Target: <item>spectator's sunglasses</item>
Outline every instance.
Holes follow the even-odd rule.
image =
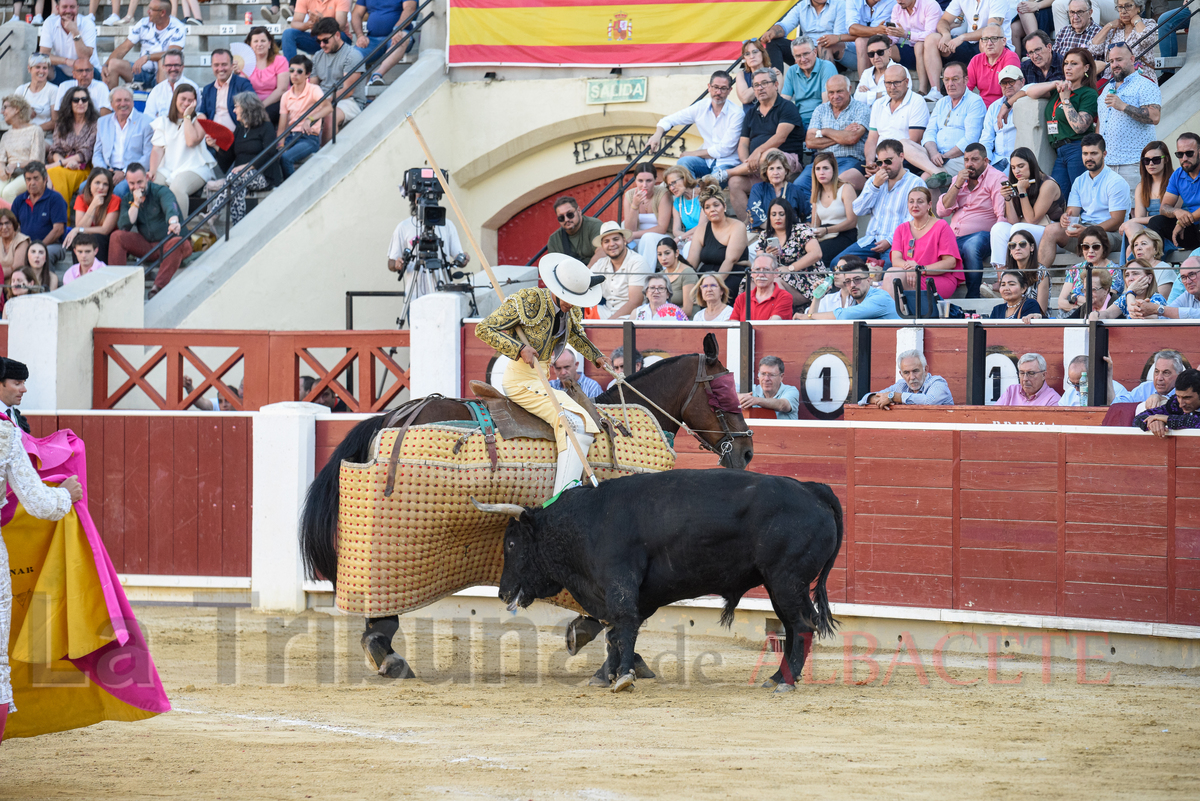
[[[1009,250],[1014,251],[1018,249],[1026,249],[1030,247],[1029,242],[1023,239],[1018,239],[1009,243]]]
[[[875,166],[886,166],[890,168],[896,158],[892,158],[882,159],[877,158],[875,161]]]
[[[1196,150],[1187,150],[1185,151],[1175,151],[1175,155],[1177,159],[1192,158],[1196,156]]]
[[[323,38],[319,37],[316,39],[319,45],[325,45],[332,41],[333,37],[332,35]]]
[[[90,99],[88,95],[77,95],[72,97],[72,103],[88,103]]]
[[[1146,165],[1157,165],[1163,162],[1163,156],[1146,156],[1142,158],[1142,163]]]
[[[1087,244],[1081,244],[1081,251],[1101,251],[1104,247],[1104,245],[1100,243],[1091,243]]]
[[[557,219],[560,223],[564,222],[568,220],[573,220],[576,215],[575,211],[569,211],[565,213],[557,215]]]
[[[868,57],[871,58],[882,57],[886,56],[889,49],[885,48],[883,49],[875,50],[867,52]]]
[[[857,276],[853,277],[847,276],[845,279],[846,283],[853,285],[856,285],[869,282],[870,280],[870,276]]]

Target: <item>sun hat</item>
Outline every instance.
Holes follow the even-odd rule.
[[[602,285],[606,276],[593,274],[587,266],[577,259],[562,253],[548,253],[539,262],[539,276],[547,288],[557,297],[581,308],[588,308],[598,305],[602,295]]]
[[[625,239],[627,243],[632,239],[632,234],[629,230],[625,229],[618,223],[614,221],[607,221],[602,224],[600,234],[594,238],[592,242],[594,247],[599,247],[604,237],[612,233],[621,233]]]

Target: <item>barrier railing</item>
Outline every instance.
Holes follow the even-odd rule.
[[[409,332],[396,330],[311,332],[293,331],[203,331],[180,329],[98,329],[94,331],[94,368],[93,409],[112,409],[134,390],[140,390],[159,410],[187,410],[212,389],[236,411],[253,411],[269,403],[289,401],[315,401],[327,388],[353,412],[378,412],[409,387],[409,371],[398,362],[396,352],[409,346]],[[119,349],[122,345],[154,349],[140,365],[135,365]],[[209,348],[233,349],[213,367],[196,351]],[[323,349],[344,351],[344,355],[328,368],[314,352]],[[227,386],[226,377],[240,372],[244,381],[241,397]],[[315,378],[310,391],[301,398],[298,379],[307,373]],[[189,392],[184,388],[189,366],[201,379]],[[109,374],[113,367],[123,375],[118,386],[110,391]],[[165,365],[165,382],[155,382],[150,376],[161,365]]]

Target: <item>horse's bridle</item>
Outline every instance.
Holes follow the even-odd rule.
[[[709,403],[722,428],[722,432],[690,429],[703,448],[717,454],[722,463],[731,452],[735,439],[741,437],[753,437],[753,431],[749,429],[745,431],[735,431],[730,428],[725,412],[714,397],[711,382],[717,377],[730,374],[729,370],[714,374],[708,374],[705,369],[706,359],[698,357],[698,367],[696,379],[681,408],[681,415],[685,412],[692,400],[699,385],[704,387]],[[697,434],[700,433],[723,433],[722,437],[714,447]]]

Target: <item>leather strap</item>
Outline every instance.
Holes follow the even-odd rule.
[[[395,477],[402,441],[407,431],[431,400],[440,399],[444,396],[434,394],[419,400],[409,409],[402,407],[395,412],[385,422],[384,428],[393,428],[398,426],[394,425],[401,420],[398,431],[389,460],[389,465],[384,493],[385,497],[390,497],[394,489]]]

